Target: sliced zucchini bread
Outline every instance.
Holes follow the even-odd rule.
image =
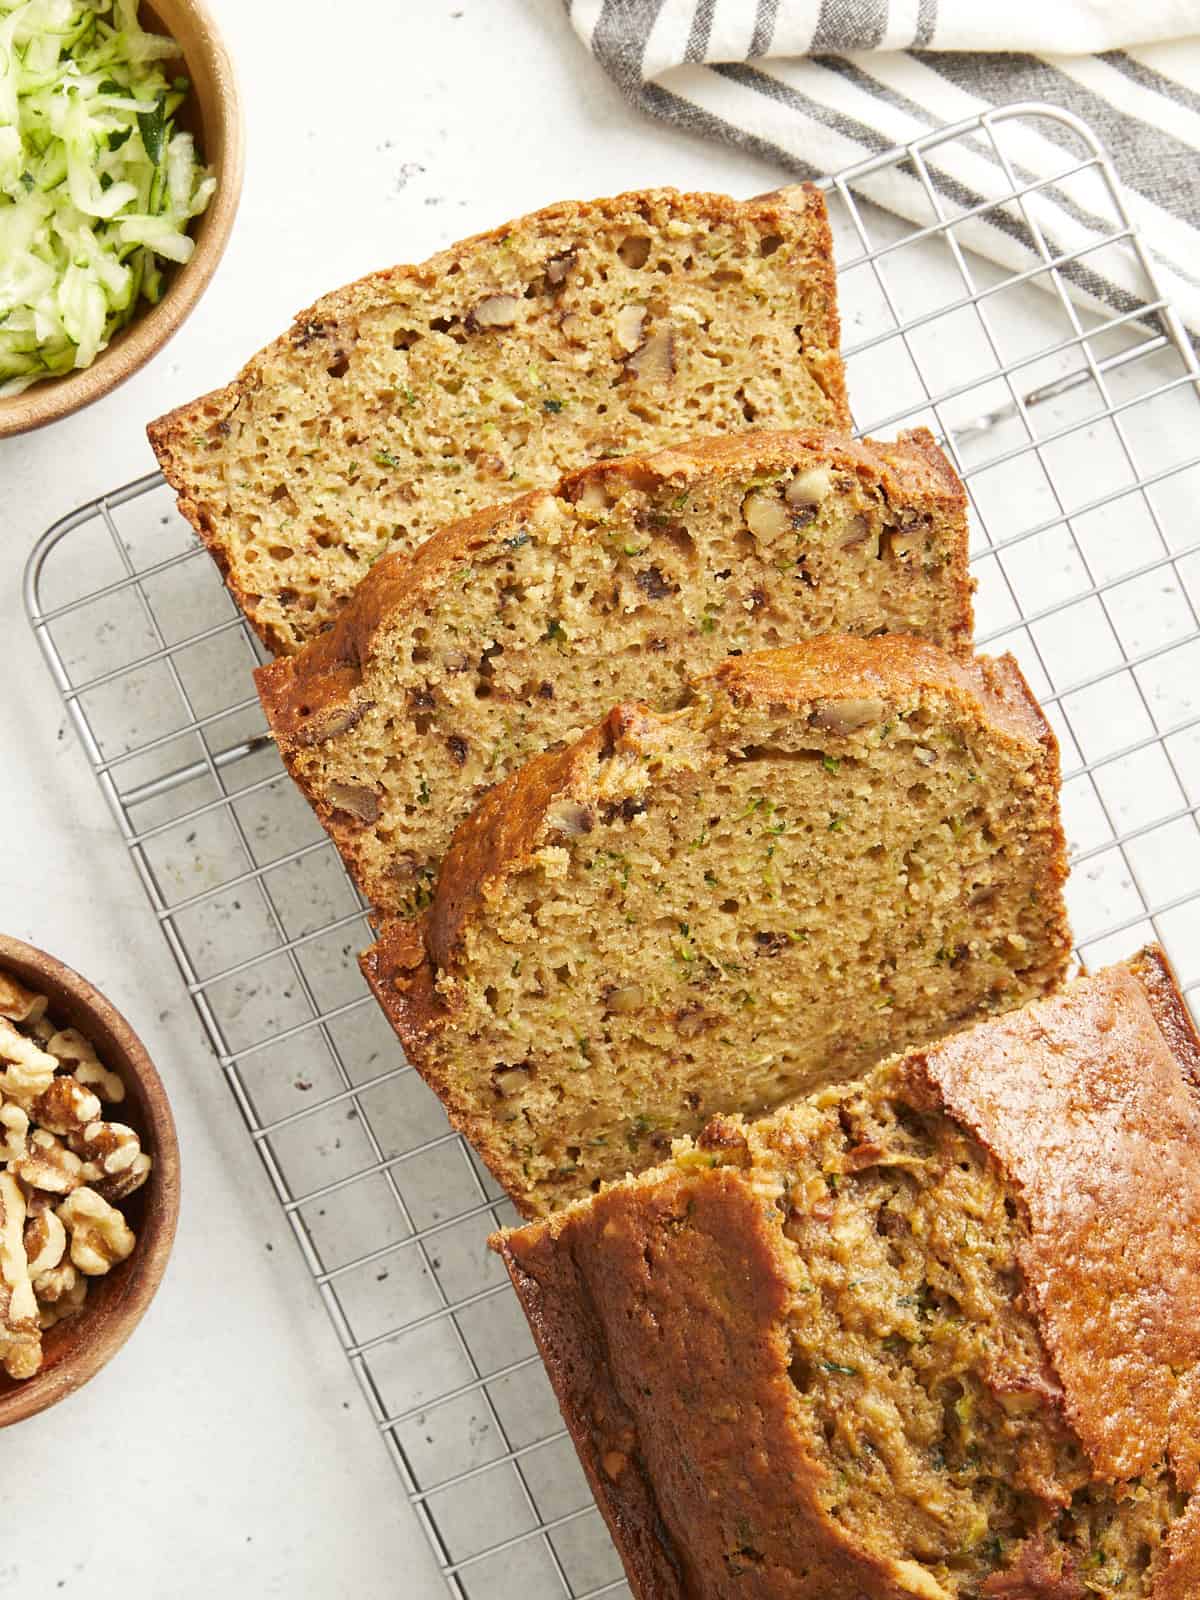
[[[923,635],[955,652],[969,648],[971,616],[965,492],[927,432],[908,433],[895,444],[857,443],[819,432],[749,432],[592,467],[439,532],[414,555],[391,554],[377,563],[331,631],[257,672],[258,686],[279,750],[372,904],[392,914],[409,915],[423,907],[451,833],[483,792],[531,754],[580,734],[619,702],[637,697],[665,710],[679,707],[691,678],[735,652],[783,644],[820,633],[900,631]]]
[[[600,458],[657,448],[697,431],[811,425],[849,430],[830,234],[820,193],[800,186],[748,201],[662,189],[551,207],[445,250],[424,263],[377,273],[318,300],[228,385],[152,423],[149,438],[182,510],[221,565],[232,593],[268,647],[290,652],[329,623],[376,558],[390,548],[412,549],[446,523]]]
[[[1056,743],[1012,659],[962,661],[923,641],[896,635],[866,641],[840,635],[728,660],[697,685],[693,703],[671,715],[623,705],[573,745],[535,758],[487,794],[453,839],[430,907],[419,920],[390,920],[362,962],[409,1055],[525,1215],[544,1214],[606,1181],[654,1163],[676,1135],[697,1132],[714,1112],[761,1112],[823,1083],[849,1078],[895,1050],[948,1032],[1055,987],[1069,959]]]
[[[1200,1043],[1160,952],[1153,950],[1047,998],[753,1123],[719,1117],[656,1170],[499,1240],[589,1478],[640,1600],[1137,1600],[1193,1600],[1200,1591],[1200,1499],[1196,1496],[1200,1342]]]

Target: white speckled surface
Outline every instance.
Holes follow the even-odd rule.
[[[636,121],[568,32],[558,0],[366,0],[338,9],[348,33],[332,34],[329,7],[314,0],[211,0],[240,71],[247,115],[248,167],[240,217],[220,273],[188,325],[147,370],[99,405],[38,434],[0,442],[0,614],[8,689],[0,698],[0,808],[7,847],[0,851],[0,928],[55,952],[104,988],[140,1031],[165,1076],[181,1129],[185,1191],[181,1231],[166,1283],[136,1338],[84,1393],[5,1437],[4,1527],[22,1532],[0,1542],[0,1590],[32,1600],[75,1594],[106,1600],[139,1592],[181,1600],[219,1595],[436,1596],[446,1592],[263,1178],[99,793],[72,738],[20,608],[20,574],[33,539],[65,510],[154,466],[142,429],[149,418],[219,382],[325,289],[394,260],[418,259],[461,236],[556,198],[660,182],[752,192],[779,180],[770,169]]]
[[[214,1595],[441,1597],[446,1591],[286,1229],[111,820],[58,702],[20,608],[20,574],[33,539],[60,514],[153,467],[142,429],[149,418],[227,379],[243,359],[323,291],[385,263],[420,258],[457,238],[554,199],[663,182],[754,194],[781,181],[777,170],[636,119],[577,46],[557,0],[367,0],[342,10],[352,31],[332,42],[328,7],[313,0],[211,0],[240,69],[248,119],[248,170],[242,210],[225,263],[191,323],[147,371],[98,406],[36,436],[0,442],[0,597],[8,691],[0,700],[0,809],[7,847],[0,852],[0,929],[42,945],[86,973],[126,1012],[158,1060],[176,1109],[184,1155],[185,1206],[175,1258],[162,1292],[134,1342],[82,1395],[3,1438],[16,1469],[4,1482],[4,1525],[22,1532],[0,1544],[0,1594],[209,1600]],[[1078,681],[1094,666],[1189,636],[1200,599],[1200,567],[1192,555],[1177,578],[1164,568],[1111,596],[1111,629],[1088,596],[1091,580],[1058,526],[1010,552],[1007,583],[981,561],[980,633],[999,635],[1016,615],[1079,596],[1075,610],[1045,623],[1011,640],[1038,689]],[[1133,859],[1150,901],[1200,888],[1200,851],[1189,810],[1200,795],[1200,729],[1172,742],[1173,773],[1155,749],[1069,785],[1064,807],[1074,847],[1094,852],[1071,881],[1077,925],[1097,931],[1129,917],[1142,905],[1112,834],[1176,817],[1135,843]],[[1128,676],[1070,705],[1070,729],[1055,709],[1068,769],[1125,747],[1152,725],[1177,726],[1199,711],[1193,656],[1180,651],[1171,670],[1146,673],[1146,704],[1134,705]],[[1069,506],[1130,481],[1109,424],[1099,420],[1048,449],[1049,464]],[[1105,582],[1154,558],[1157,546],[1139,497],[1075,525],[1096,574]],[[971,486],[996,538],[1053,517],[1051,484],[1029,464],[979,473]],[[851,361],[851,396],[864,420],[918,404],[911,365],[893,341]],[[1051,298],[1024,287],[990,301],[992,325],[1006,359],[1049,346],[1068,332]],[[972,312],[929,325],[914,342],[928,378],[941,386],[974,379],[989,365]],[[1179,389],[1127,422],[1143,471],[1178,459],[1195,429],[1195,397]],[[917,248],[888,259],[889,287],[906,317],[963,292],[949,256]],[[1152,494],[1174,550],[1192,550],[1196,472],[1165,480]],[[867,337],[879,317],[878,291],[862,268],[841,285],[847,343]],[[1198,899],[1160,927],[1194,987]],[[1077,393],[1039,408],[1042,435],[1093,413],[1096,396]],[[1113,381],[1117,397],[1179,376],[1167,356]],[[998,382],[946,407],[956,424],[1005,399]],[[1096,946],[1095,960],[1126,954],[1151,930],[1145,921]],[[429,1424],[430,1471],[455,1471],[459,1453]],[[489,1477],[464,1485],[461,1514],[468,1522],[486,1511]],[[1075,364],[1068,353],[1030,368],[1027,384],[1043,383]],[[504,1554],[510,1592],[534,1594],[515,1551]],[[1010,422],[986,454],[1021,443]],[[491,1318],[502,1341],[510,1306]],[[89,641],[102,659],[113,639]]]

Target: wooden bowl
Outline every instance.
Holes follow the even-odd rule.
[[[91,984],[54,958],[26,943],[0,935],[0,967],[29,988],[48,997],[48,1015],[61,1026],[73,1026],[92,1042],[101,1061],[123,1079],[127,1094],[112,1116],[134,1128],[154,1163],[147,1183],[119,1206],[138,1238],[133,1253],[104,1276],[91,1279],[83,1311],[51,1327],[43,1336],[43,1367],[38,1374],[28,1380],[13,1380],[0,1370],[0,1428],[44,1410],[80,1388],[113,1357],[129,1337],[149,1305],[164,1274],[177,1223],[180,1193],[179,1153],[174,1122],[163,1084],[143,1045],[122,1016]]]
[[[87,369],[39,381],[18,395],[0,398],[0,438],[37,428],[82,409],[116,388],[163,348],[193,309],[210,280],[226,246],[239,202],[243,172],[243,133],[239,99],[232,64],[204,0],[142,0],[138,17],[145,29],[168,34],[178,42],[192,88],[177,116],[178,125],[193,133],[201,159],[216,172],[219,184],[204,214],[194,225],[195,250],[187,264],[171,269],[159,304],[140,309]]]

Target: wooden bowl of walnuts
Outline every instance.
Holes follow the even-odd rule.
[[[146,1310],[162,1278],[175,1233],[179,1206],[179,1154],[173,1118],[159,1074],[129,1024],[91,983],[32,945],[0,935],[0,1428],[44,1410],[81,1387],[120,1349]]]

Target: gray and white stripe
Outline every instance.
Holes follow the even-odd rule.
[[[1200,341],[1200,7],[1192,0],[1144,0],[1137,8],[1096,7],[1081,0],[1007,0],[1003,7],[980,7],[975,0],[567,0],[573,27],[631,101],[642,110],[698,134],[744,147],[799,178],[850,168],[865,158],[1001,104],[1030,100],[1056,107],[1087,124],[1106,147],[1127,187],[1127,208],[1188,328]],[[961,140],[929,152],[926,166],[936,202],[950,213],[982,208],[958,233],[972,249],[1021,271],[1036,259],[1036,231],[1057,256],[1092,251],[1069,263],[1062,275],[1080,297],[1125,314],[1145,302],[1146,280],[1132,247],[1100,243],[1113,233],[1112,204],[1094,170],[1061,177],[1084,153],[1070,119],[1047,116],[1005,124],[1003,160],[989,139]],[[930,220],[930,196],[916,171],[894,166],[854,184],[859,193],[923,225]],[[987,201],[1011,191],[1013,176],[1020,184],[1044,183],[1023,202],[987,208]],[[1189,23],[1197,36],[1175,38]]]

